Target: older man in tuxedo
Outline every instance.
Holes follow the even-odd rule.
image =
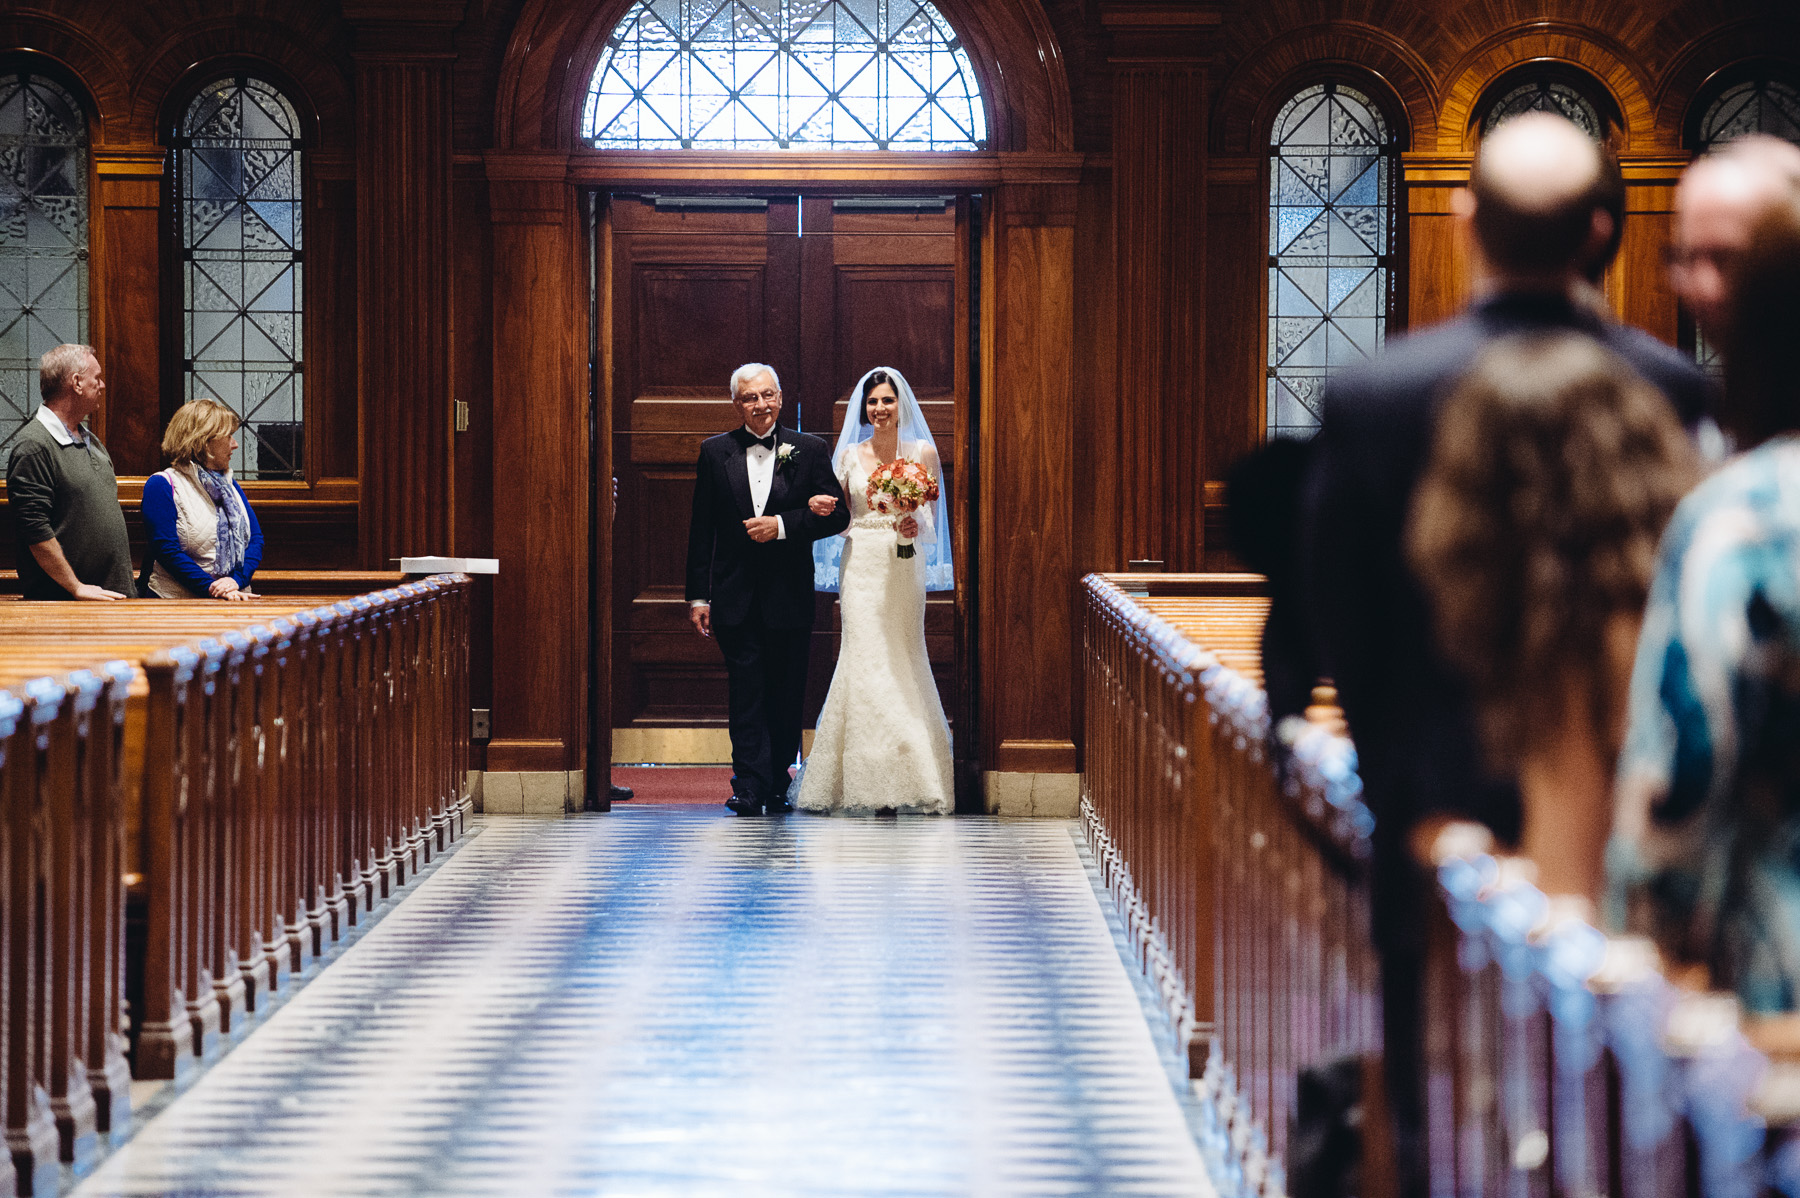
[[[697,464],[687,557],[686,593],[695,630],[718,641],[727,666],[729,724],[734,775],[727,807],[742,817],[789,811],[787,767],[797,758],[814,610],[812,542],[845,531],[850,513],[831,466],[829,449],[821,439],[780,426],[782,394],[774,368],[753,362],[734,370],[728,387],[742,425],[703,442]],[[822,494],[836,500],[829,515],[814,514],[807,501]]]

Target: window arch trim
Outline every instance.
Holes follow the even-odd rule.
[[[274,61],[253,55],[227,55],[205,59],[187,68],[167,90],[157,115],[157,137],[160,144],[170,148],[180,135],[185,116],[193,101],[206,89],[225,79],[241,76],[256,77],[276,87],[295,111],[301,133],[301,150],[312,151],[327,148],[317,110],[306,88],[290,72]]]
[[[1510,93],[1532,82],[1566,86],[1576,92],[1595,112],[1602,126],[1602,141],[1615,144],[1627,134],[1627,126],[1619,102],[1605,82],[1584,66],[1563,59],[1551,58],[1533,58],[1510,66],[1483,85],[1468,115],[1468,135],[1471,146],[1489,131],[1488,118],[1494,107]]]
[[[1373,103],[1387,124],[1395,153],[1405,153],[1413,148],[1414,138],[1412,115],[1394,86],[1385,75],[1364,64],[1320,59],[1283,75],[1257,106],[1254,122],[1255,139],[1251,152],[1269,155],[1276,119],[1295,96],[1309,87],[1332,83],[1349,87]]]
[[[1682,119],[1682,146],[1691,152],[1697,153],[1704,149],[1701,136],[1703,125],[1711,109],[1725,93],[1742,84],[1752,82],[1777,82],[1800,92],[1800,63],[1771,57],[1757,57],[1742,60],[1723,66],[1712,72],[1693,93]]]

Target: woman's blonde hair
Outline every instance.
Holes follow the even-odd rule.
[[[162,452],[173,466],[203,460],[206,445],[217,437],[235,432],[242,422],[240,417],[219,401],[209,398],[199,398],[183,404],[171,419],[161,442]]]
[[[1442,408],[1431,461],[1413,501],[1407,541],[1408,558],[1432,603],[1439,647],[1470,684],[1490,764],[1506,771],[1551,734],[1565,714],[1556,698],[1570,682],[1588,699],[1588,717],[1597,732],[1615,726],[1619,697],[1607,682],[1609,631],[1616,616],[1638,617],[1644,607],[1661,531],[1698,474],[1691,448],[1667,400],[1608,350],[1582,335],[1558,332],[1508,338],[1484,350]]]

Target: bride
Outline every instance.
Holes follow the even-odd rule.
[[[924,629],[925,591],[953,589],[942,466],[918,401],[899,371],[883,367],[867,372],[854,390],[832,461],[851,507],[852,520],[843,537],[815,542],[815,586],[841,593],[841,649],[810,752],[797,780],[797,806],[810,811],[949,813],[954,801],[949,729],[927,657]],[[919,462],[940,482],[940,499],[899,520],[870,510],[865,493],[871,473],[897,457]],[[910,559],[896,556],[897,537],[916,537],[917,550]],[[835,499],[814,497],[814,512],[828,515]]]

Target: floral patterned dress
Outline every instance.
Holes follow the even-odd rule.
[[[1664,536],[1634,666],[1627,731],[1619,768],[1617,820],[1609,856],[1609,914],[1614,923],[1651,934],[1678,959],[1709,965],[1716,984],[1735,988],[1750,1011],[1782,1011],[1800,1008],[1800,436],[1786,435],[1765,443],[1725,466],[1684,499]]]

